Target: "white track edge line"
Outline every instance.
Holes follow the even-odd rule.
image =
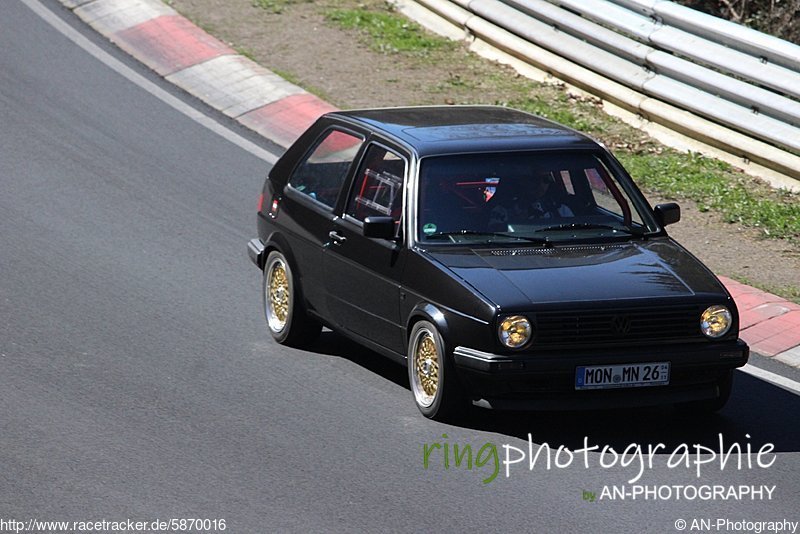
[[[274,164],[278,160],[278,155],[262,148],[229,129],[211,118],[180,100],[141,75],[137,73],[90,41],[44,6],[37,0],[22,0],[23,3],[46,22],[78,46],[113,70],[171,107],[232,143],[270,164]]]
[[[781,375],[756,367],[751,364],[746,364],[744,367],[740,368],[741,371],[780,387],[796,394],[800,394],[800,382],[795,381]]]

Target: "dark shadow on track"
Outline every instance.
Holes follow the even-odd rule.
[[[669,406],[654,408],[574,412],[497,412],[475,409],[468,420],[462,421],[465,427],[504,434],[527,440],[529,432],[535,443],[548,442],[553,448],[562,445],[573,450],[584,446],[584,438],[589,437],[590,444],[609,445],[619,452],[632,443],[643,445],[663,443],[669,452],[682,444],[698,444],[716,451],[720,451],[720,433],[726,450],[735,442],[744,447],[750,442],[755,452],[765,443],[773,443],[775,452],[797,452],[800,448],[800,427],[788,423],[787,416],[800,410],[800,397],[745,373],[736,371],[733,393],[726,407],[717,414],[684,414]]]
[[[800,396],[768,383],[738,370],[734,377],[733,393],[726,407],[717,414],[685,414],[671,407],[555,412],[501,412],[469,406],[453,425],[527,440],[529,432],[535,444],[548,443],[554,450],[562,445],[572,450],[584,447],[584,438],[589,438],[589,445],[609,446],[621,453],[629,444],[649,445],[664,444],[669,453],[682,444],[698,444],[719,452],[721,433],[725,451],[736,442],[744,449],[750,442],[755,453],[765,443],[774,444],[774,452],[800,452],[800,426],[787,422],[800,412]],[[310,351],[344,358],[404,388],[409,388],[406,368],[335,333],[326,331]]]
[[[404,388],[409,389],[408,377],[406,368],[383,356],[350,340],[343,336],[325,329],[315,344],[306,349],[312,352],[339,357],[350,361]]]

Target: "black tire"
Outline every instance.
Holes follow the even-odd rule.
[[[679,404],[677,407],[680,411],[688,415],[700,415],[718,412],[725,406],[729,399],[732,391],[733,375],[733,370],[729,370],[724,376],[719,379],[717,384],[718,392],[718,396],[714,398],[700,401],[695,401]]]
[[[312,345],[319,337],[321,330],[321,324],[307,315],[301,297],[301,290],[297,281],[295,280],[289,263],[283,254],[277,251],[271,251],[264,265],[262,289],[262,302],[268,329],[273,337],[277,342],[285,345],[298,347]]]
[[[440,421],[451,420],[465,407],[463,392],[443,339],[435,325],[423,319],[414,325],[409,336],[408,353],[408,365],[409,381],[415,402],[420,412],[428,418]]]

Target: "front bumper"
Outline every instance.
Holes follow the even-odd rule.
[[[455,347],[454,359],[460,377],[474,399],[480,399],[479,405],[502,409],[567,409],[610,408],[628,406],[648,406],[711,399],[719,395],[718,385],[728,372],[746,364],[749,357],[749,347],[741,340],[716,343],[699,343],[668,345],[653,347],[626,347],[556,351],[531,354],[496,355],[464,347]],[[659,362],[670,361],[670,385],[593,390],[576,390],[575,385],[576,367],[582,366]]]

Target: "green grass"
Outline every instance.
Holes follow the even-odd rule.
[[[593,101],[571,98],[563,90],[560,95],[545,94],[510,102],[508,105],[546,117],[586,133],[605,143],[620,160],[638,184],[646,191],[667,197],[695,201],[701,211],[713,211],[721,214],[725,221],[760,229],[766,237],[786,238],[796,241],[800,238],[800,195],[776,190],[733,168],[726,163],[694,153],[683,153],[664,147],[640,132],[603,113]]]
[[[357,30],[370,38],[368,42],[371,48],[379,52],[389,54],[404,53],[419,56],[425,56],[436,50],[445,50],[454,48],[455,44],[445,39],[428,34],[417,24],[396,13],[387,7],[385,11],[375,11],[364,9],[333,9],[326,12],[325,17],[329,21],[344,29]]]
[[[786,299],[795,303],[800,304],[800,287],[794,285],[784,286],[777,286],[769,284],[761,284],[743,276],[738,276],[737,280],[742,283],[775,295],[778,295]]]
[[[446,78],[435,86],[435,90],[441,93],[446,93],[453,89],[469,90],[471,91],[477,89],[477,83],[473,80],[461,77],[460,75],[450,73]]]
[[[561,87],[537,84],[524,79],[506,77],[502,79],[473,79],[449,73],[435,89],[441,91],[454,87],[472,90],[491,82],[508,93],[508,101],[499,103],[532,112],[586,133],[605,143],[618,157],[643,189],[663,196],[694,201],[703,212],[711,210],[721,214],[725,221],[759,229],[768,237],[800,239],[800,195],[776,191],[735,170],[728,164],[696,154],[679,152],[662,146],[643,133],[604,113],[597,99],[572,96]],[[439,50],[443,55],[436,58],[445,65],[450,61],[466,61],[453,43],[443,38],[428,34],[417,25],[392,10],[336,9],[326,12],[326,19],[345,29],[355,29],[369,36],[370,48],[382,52],[418,56]],[[453,57],[447,57],[447,52],[453,52]]]
[[[234,46],[234,50],[240,55],[244,56],[252,61],[257,62],[255,55],[250,49],[244,47],[238,46]]]
[[[301,86],[301,81],[291,72],[279,69],[273,68],[272,72],[277,75],[289,82],[295,85]]]
[[[303,88],[310,93],[324,100],[330,100],[323,90],[305,83],[292,73],[284,70],[272,67],[272,72],[278,76],[293,84]]]
[[[298,0],[252,0],[253,7],[260,8],[275,14],[281,14],[289,5],[298,3]],[[313,0],[302,0],[306,2],[310,2]]]
[[[702,211],[714,210],[720,213],[727,222],[738,223],[746,226],[760,228],[766,236],[795,239],[800,238],[800,195],[777,191],[754,183],[752,178],[735,171],[725,163],[696,154],[685,154],[670,150],[665,150],[657,156],[644,153],[624,152],[618,153],[618,157],[637,181],[645,187],[671,196],[687,198],[696,202]]]
[[[509,102],[510,106],[547,118],[596,137],[606,131],[603,121],[606,117],[599,117],[595,110],[591,109],[594,105],[587,102],[570,100],[565,92],[561,91],[556,94],[540,95],[530,98]]]
[[[640,131],[605,113],[599,100],[571,95],[561,86],[539,84],[523,78],[507,75],[485,75],[486,69],[475,68],[476,77],[448,73],[433,90],[440,93],[453,89],[469,90],[466,103],[495,103],[529,111],[586,133],[606,144],[622,162],[636,181],[646,192],[669,198],[694,201],[702,211],[713,211],[721,214],[725,221],[760,229],[764,236],[800,241],[800,195],[775,190],[736,170],[726,163],[697,154],[680,152],[663,146]],[[372,49],[384,53],[405,55],[411,59],[435,55],[435,63],[443,65],[470,62],[475,65],[484,60],[465,55],[463,49],[451,41],[429,33],[388,6],[381,7],[373,3],[371,8],[361,6],[357,9],[330,9],[325,12],[326,20],[343,29],[359,31]],[[498,89],[506,96],[503,102],[481,102],[481,88],[488,86]]]

